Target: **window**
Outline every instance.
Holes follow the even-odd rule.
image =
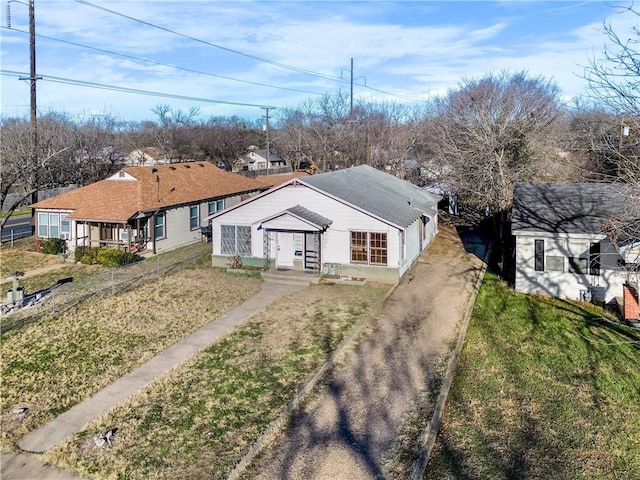
[[[589,247],[588,243],[582,241],[578,242],[574,241],[569,241],[569,247],[568,270],[570,273],[581,274],[587,274],[587,267]]]
[[[351,231],[351,263],[365,263],[377,265],[387,265],[387,233],[362,232]]]
[[[60,215],[61,225],[61,232],[64,236],[66,234],[67,237],[70,237],[71,230],[70,226],[71,222],[67,219],[68,215],[62,214]]]
[[[367,232],[351,232],[351,262],[356,263],[367,263],[368,257],[368,251]]]
[[[600,244],[576,240],[549,239],[545,241],[541,239],[534,239],[534,265],[535,271],[548,271],[567,272],[575,274],[584,275],[588,274],[596,276],[600,276],[601,262],[601,257]]]
[[[251,227],[249,226],[221,225],[221,253],[227,255],[242,255],[246,256],[251,254]]]
[[[387,237],[386,233],[370,233],[370,264],[385,265],[387,264]]]
[[[200,226],[199,211],[199,206],[191,206],[190,209],[190,229],[193,230],[198,229]]]
[[[37,218],[37,233],[39,238],[63,238],[68,239],[71,231],[70,222],[67,218],[68,214],[53,213],[39,212]]]
[[[38,237],[43,238],[48,238],[48,214],[46,213],[38,213]]]
[[[211,215],[220,211],[224,209],[224,200],[222,199],[223,200],[218,200],[209,202],[208,205],[208,215]]]
[[[600,275],[601,258],[600,255],[601,254],[600,247],[600,243],[591,243],[589,250],[589,272],[591,275],[598,276]]]
[[[540,240],[536,239],[534,243],[535,243],[535,271],[544,271],[544,240]]]
[[[165,227],[165,212],[159,213],[155,215],[154,226],[154,239],[160,239],[165,238],[166,234]]]

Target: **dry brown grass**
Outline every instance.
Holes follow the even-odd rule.
[[[194,269],[184,270],[110,297],[94,299],[65,314],[5,335],[1,344],[2,390],[1,408],[2,446],[12,446],[16,440],[104,387],[196,329],[241,303],[260,288],[261,279],[235,276],[203,266]],[[30,414],[20,419],[13,411],[20,406],[29,406]]]
[[[16,242],[13,247],[4,244],[0,249],[0,273],[4,282],[6,276],[16,271],[20,271],[24,272],[45,266],[55,264],[60,262],[59,258],[55,255],[50,255],[41,253],[37,253],[30,250],[31,246],[30,242],[23,241],[21,242]]]
[[[225,478],[229,471],[270,422],[278,416],[284,406],[334,350],[343,337],[359,319],[376,311],[387,288],[355,287],[320,285],[283,297],[255,315],[231,335],[200,353],[89,426],[77,436],[48,453],[47,459],[56,464],[77,469],[85,476],[96,478],[177,478],[200,479]],[[97,448],[92,439],[97,432],[112,427],[119,428],[112,448]]]

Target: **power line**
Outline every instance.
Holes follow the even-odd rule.
[[[229,52],[236,54],[255,60],[282,68],[320,78],[343,82],[346,81],[339,77],[324,74],[285,64],[260,57],[222,46],[200,39],[146,21],[97,5],[91,3],[85,0],[75,0],[76,2],[131,20],[187,39]]]
[[[265,83],[246,80],[210,73],[166,63],[117,52],[74,42],[47,36],[46,35],[36,34],[36,37],[74,46],[104,53],[159,66],[163,66],[179,70],[223,79],[252,85],[307,94],[318,95],[322,95],[323,93],[309,91],[266,84]],[[28,34],[29,32],[17,29],[0,26],[0,28],[16,32]]]
[[[160,97],[167,98],[208,103],[264,108],[264,104],[256,104],[212,99],[199,97],[195,97],[138,89],[130,88],[79,80],[47,75],[39,74],[39,79],[52,82],[99,89],[115,91],[126,93]],[[0,69],[0,74],[8,76],[20,77],[26,75],[24,72],[20,72]]]
[[[252,59],[282,68],[320,78],[327,79],[344,83],[350,83],[346,80],[341,77],[328,75],[277,62],[216,44],[172,30],[168,28],[127,15],[89,2],[85,0],[74,0],[77,2],[133,21],[148,26],[203,44]],[[361,85],[357,85],[372,91],[399,98],[416,101],[424,101],[424,99],[397,94],[368,86],[366,83]]]

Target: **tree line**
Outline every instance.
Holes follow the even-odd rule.
[[[603,29],[609,44],[601,57],[591,59],[584,72],[591,94],[568,105],[564,103],[556,83],[524,71],[490,73],[477,79],[464,79],[444,95],[419,105],[355,101],[344,95],[324,95],[290,108],[275,110],[268,134],[271,148],[295,167],[312,162],[320,172],[361,164],[368,164],[419,184],[435,181],[453,191],[468,209],[494,215],[509,211],[514,182],[535,181],[615,181],[629,185],[635,202],[630,202],[631,217],[639,218],[640,196],[640,116],[639,101],[640,57],[636,48],[640,39],[639,30],[633,30],[631,40],[623,40],[607,25]],[[153,146],[170,153],[178,161],[194,160],[209,161],[227,169],[252,145],[265,148],[267,138],[260,122],[250,122],[237,117],[217,117],[201,120],[198,109],[176,110],[165,104],[154,108],[155,121],[123,122],[108,114],[77,120],[63,113],[50,112],[39,117],[37,152],[30,151],[28,118],[1,118],[1,200],[3,208],[7,194],[19,192],[26,201],[36,191],[70,184],[85,185],[100,180],[122,168],[125,156],[134,149]]]

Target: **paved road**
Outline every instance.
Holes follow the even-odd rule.
[[[17,239],[27,237],[31,235],[31,218],[28,214],[15,217],[11,217],[2,229],[1,234],[2,242],[10,241],[11,238]]]

